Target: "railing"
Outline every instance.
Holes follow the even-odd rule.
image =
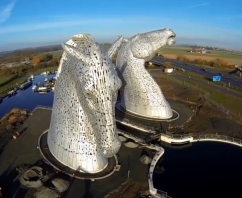
[[[122,118],[117,118],[116,116],[116,121],[130,126],[134,127],[143,131],[151,133],[155,133],[155,128],[153,127],[149,127],[135,122],[131,121],[126,118],[120,119]],[[45,106],[40,105],[36,106],[32,112],[33,112],[37,109],[40,108],[38,109],[43,109],[52,110],[52,107],[48,106]]]
[[[149,127],[135,122],[131,121],[130,120],[126,118],[121,118],[123,119],[116,117],[116,121],[122,123],[133,127],[141,130],[144,131],[152,133],[155,133],[155,127]]]
[[[200,134],[196,133],[182,134],[183,135],[177,134],[167,133],[163,133],[162,136],[168,137],[172,139],[184,139],[189,137],[193,137],[193,140],[191,141],[195,142],[201,140],[211,140],[224,142],[234,144],[242,147],[242,140],[238,138],[230,137],[225,135],[213,134]]]
[[[149,189],[152,196],[156,198],[172,198],[168,196],[166,192],[156,189],[153,184],[153,174],[155,167],[157,163],[164,153],[164,149],[162,147],[154,145],[153,145],[146,146],[151,149],[156,150],[156,152],[152,160],[150,165],[148,179]]]
[[[164,153],[164,149],[162,147],[155,145],[151,144],[149,145],[148,146],[144,140],[133,135],[128,133],[128,132],[118,129],[118,134],[120,134],[126,137],[127,138],[129,138],[142,145],[146,145],[146,147],[152,149],[152,150],[156,150],[156,153],[153,158],[150,165],[148,176],[148,181],[150,193],[156,198],[172,198],[168,196],[166,192],[159,190],[155,188],[154,189],[153,180],[153,173],[156,165],[159,160]]]
[[[171,197],[166,194],[168,193],[157,189],[158,196],[159,195],[161,195],[161,198],[173,198]]]
[[[52,110],[52,107],[48,106],[37,105],[31,112],[33,113],[36,109],[41,109]]]

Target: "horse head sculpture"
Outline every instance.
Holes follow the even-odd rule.
[[[137,115],[154,119],[169,119],[173,116],[173,112],[170,106],[156,82],[144,67],[145,62],[150,60],[163,46],[167,45],[171,45],[175,43],[174,39],[176,35],[171,29],[167,28],[158,30],[140,34],[138,34],[126,40],[121,47],[118,53],[116,61],[116,67],[123,84],[121,90],[121,106],[128,111],[132,113]]]
[[[118,151],[121,145],[116,129],[114,108],[117,98],[117,92],[121,86],[121,81],[118,77],[110,58],[116,51],[124,38],[120,38],[115,41],[111,50],[106,53],[102,52],[101,48],[89,34],[79,34],[74,36],[62,46],[64,51],[58,71],[58,77],[56,81],[55,89],[54,102],[50,127],[48,137],[48,143],[51,153],[62,163],[76,170],[86,172],[93,173],[101,171],[106,167],[108,162],[107,158],[114,156]]]

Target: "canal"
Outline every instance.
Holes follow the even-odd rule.
[[[46,94],[40,94],[37,92],[33,92],[32,90],[32,86],[37,83],[40,82],[44,82],[45,78],[51,79],[56,75],[50,75],[46,76],[42,75],[36,75],[31,86],[24,90],[18,90],[16,95],[13,96],[9,98],[8,97],[4,98],[1,104],[0,105],[0,118],[2,118],[5,114],[9,112],[14,108],[27,109],[31,111],[38,105],[48,106],[52,106],[53,104],[53,97],[54,93],[51,91]]]

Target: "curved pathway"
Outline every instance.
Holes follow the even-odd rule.
[[[163,134],[161,134],[160,139],[162,141],[172,144],[181,144],[189,142],[210,141],[214,141],[226,143],[231,144],[242,147],[242,140],[235,138],[223,135],[213,134],[194,134],[190,133],[192,134],[181,135]]]

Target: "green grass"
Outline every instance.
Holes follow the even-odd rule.
[[[198,83],[194,84],[195,83],[188,80],[190,79],[185,80],[181,79],[183,80],[176,79],[172,77],[169,77],[168,79],[176,81],[180,81],[180,83],[184,82],[192,87],[195,89],[200,90],[202,90],[209,93],[210,94],[209,99],[216,103],[223,108],[224,108],[230,111],[231,113],[236,114],[236,117],[241,119],[242,111],[242,105],[239,105],[242,103],[242,99],[239,98],[222,92],[214,89],[208,86],[199,84]],[[165,75],[163,75],[158,76],[161,77]],[[198,87],[196,88],[193,87]]]
[[[10,76],[6,76],[0,77],[0,84],[8,80],[15,75],[8,75]]]
[[[59,51],[54,51],[46,52],[39,54],[37,54],[41,56],[43,54],[48,54],[46,53],[51,54],[54,56],[52,57],[57,57],[62,56],[63,50],[57,50]]]
[[[203,85],[196,85],[200,88],[204,90],[209,92],[210,94],[210,99],[214,101],[223,107],[224,107],[230,111],[234,113],[238,116],[240,116],[242,112],[242,105],[239,105],[242,103],[242,99],[239,98],[231,95],[226,94],[220,91],[214,89],[210,87]]]
[[[63,50],[60,50],[56,51],[48,52],[50,53],[54,56],[52,57],[57,57],[62,56]]]
[[[57,66],[53,66],[55,67],[51,67],[38,69],[34,71],[28,72],[22,75],[16,79],[6,85],[0,87],[0,91],[0,95],[2,95],[1,93],[2,93],[8,90],[9,89],[13,88],[16,84],[20,84],[24,81],[31,75],[41,74],[42,72],[55,70],[59,67]]]

